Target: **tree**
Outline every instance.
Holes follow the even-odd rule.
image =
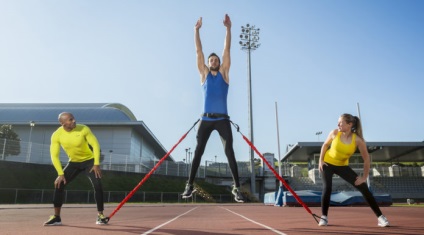
[[[21,141],[17,133],[13,131],[13,126],[11,125],[0,125],[0,155],[2,160],[5,160],[7,156],[19,155],[20,153],[20,141]]]

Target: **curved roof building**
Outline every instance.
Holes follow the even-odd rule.
[[[118,123],[127,122],[137,122],[136,118],[132,112],[124,105],[117,103],[89,103],[85,104],[77,103],[45,103],[41,104],[24,103],[20,104],[0,104],[0,122],[4,123],[5,122],[13,124],[21,124],[28,123],[31,121],[38,123],[57,123],[58,114],[65,111],[73,113],[75,117],[77,117],[80,122],[88,123],[103,122],[114,122]]]
[[[102,160],[104,165],[108,166],[110,170],[114,170],[113,166],[131,165],[134,169],[130,171],[143,172],[134,168],[150,165],[148,162],[154,162],[163,157],[167,151],[143,122],[137,120],[134,114],[124,105],[116,103],[7,103],[0,104],[0,124],[9,124],[13,126],[13,130],[19,135],[20,140],[20,150],[21,154],[18,156],[4,156],[0,155],[0,159],[14,157],[14,160],[45,164],[51,164],[49,150],[51,134],[60,126],[58,122],[58,115],[62,112],[68,112],[73,113],[77,122],[89,126],[98,139],[102,150]],[[61,158],[62,163],[68,161],[67,156],[62,153]],[[173,160],[171,156],[167,160]]]

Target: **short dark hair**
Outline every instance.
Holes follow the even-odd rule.
[[[211,53],[208,57],[208,61],[210,57],[215,56],[218,58],[220,64],[220,59],[218,55],[217,54],[213,52],[214,53]]]

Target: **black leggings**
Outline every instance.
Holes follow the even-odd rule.
[[[190,175],[188,183],[193,184],[196,173],[200,164],[201,160],[203,154],[208,140],[213,130],[217,130],[221,138],[222,143],[227,157],[230,169],[232,173],[233,180],[236,187],[240,187],[238,172],[237,164],[233,148],[233,139],[231,127],[230,122],[227,118],[222,120],[214,121],[201,121],[199,127],[197,134],[197,145],[195,150],[191,168]]]
[[[55,189],[53,201],[54,207],[62,207],[63,203],[64,194],[65,186],[69,184],[79,173],[84,172],[89,179],[92,185],[95,192],[95,198],[97,205],[97,211],[103,211],[104,207],[103,190],[100,178],[96,178],[94,171],[90,172],[94,164],[94,159],[89,160],[82,162],[69,162],[64,169],[64,176],[66,180],[66,185],[62,182],[59,188]]]
[[[369,205],[378,218],[382,213],[374,197],[368,188],[367,184],[363,183],[359,185],[355,185],[356,178],[358,177],[357,173],[352,170],[349,166],[335,166],[327,163],[323,167],[323,187],[321,203],[322,211],[322,215],[327,216],[330,204],[330,200],[332,189],[332,178],[334,174],[339,175],[343,179],[352,185],[361,192],[366,201]]]

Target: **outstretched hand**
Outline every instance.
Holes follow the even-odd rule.
[[[325,163],[325,162],[320,159],[319,162],[319,171],[322,172],[323,170],[323,166],[328,164]]]
[[[93,172],[94,172],[96,178],[101,178],[102,176],[101,170],[99,165],[93,165],[92,170],[91,168],[90,173]]]
[[[357,186],[361,184],[366,182],[367,180],[367,178],[362,176],[358,176],[356,179],[355,183],[353,183]]]
[[[197,22],[196,21],[195,29],[197,30],[201,28],[202,24],[202,18],[201,16]]]
[[[224,26],[228,28],[231,27],[231,21],[229,16],[227,15],[229,14],[226,14],[223,21]]]
[[[54,184],[55,188],[59,189],[61,185],[62,181],[64,185],[65,183],[66,185],[66,180],[64,176],[65,175],[59,175],[54,182]]]

